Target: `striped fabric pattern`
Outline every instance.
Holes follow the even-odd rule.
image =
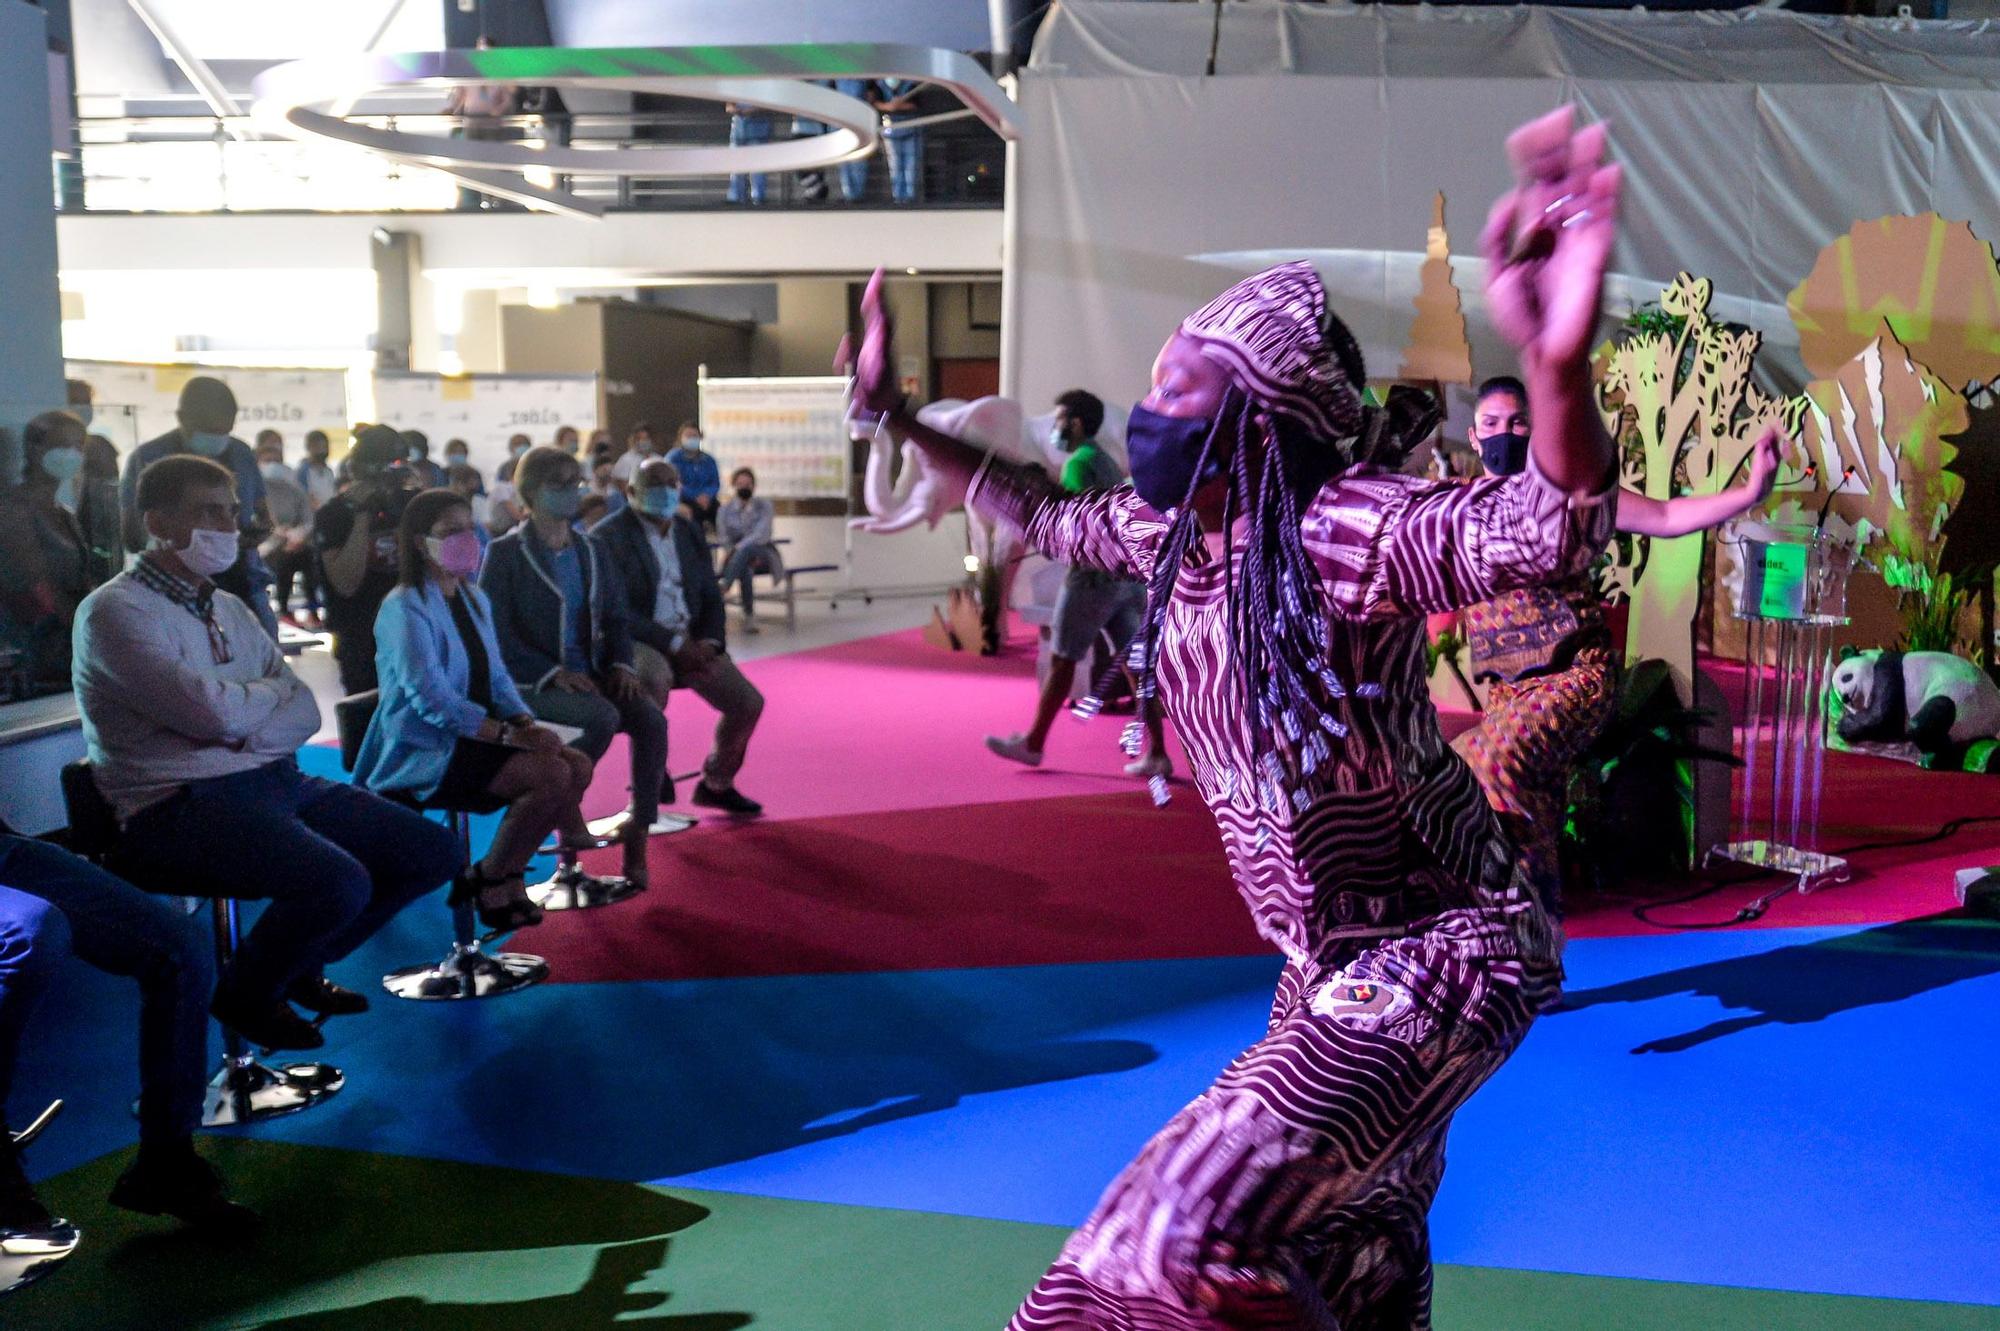
[[[1451,1113],[1495,1069],[1558,990],[1560,937],[1535,884],[1518,865],[1472,773],[1444,743],[1426,687],[1421,615],[1578,572],[1609,537],[1610,506],[1572,503],[1533,472],[1467,487],[1358,468],[1326,485],[1301,519],[1329,618],[1328,666],[1347,686],[1339,718],[1347,732],[1305,808],[1259,806],[1250,733],[1229,658],[1228,603],[1222,564],[1198,543],[1176,586],[1162,634],[1159,687],[1258,930],[1288,957],[1267,1034],[1162,1130],[1115,1182],[1016,1315],[1016,1330],[1259,1327],[1419,1328],[1429,1326],[1428,1206],[1442,1171],[1442,1143]],[[1060,499],[1022,493],[1009,470],[992,468],[974,499],[985,510],[1027,514],[1027,537],[1054,559],[1147,577],[1166,524],[1128,489]]]
[[[1362,421],[1359,382],[1366,377],[1361,356],[1349,333],[1328,308],[1323,284],[1310,262],[1296,261],[1269,269],[1238,282],[1181,323],[1180,333],[1199,341],[1202,353],[1224,365],[1236,381],[1261,407],[1293,416],[1319,439],[1331,441],[1355,437]]]

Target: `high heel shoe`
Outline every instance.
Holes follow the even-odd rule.
[[[454,907],[471,902],[481,923],[492,931],[509,932],[541,923],[544,917],[543,909],[524,895],[511,894],[497,905],[486,902],[485,894],[492,889],[520,883],[519,875],[495,878],[486,874],[475,864],[467,867],[454,881],[448,901]]]

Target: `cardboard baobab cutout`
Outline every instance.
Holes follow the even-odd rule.
[[[1712,283],[1683,272],[1662,294],[1660,305],[1667,318],[1648,328],[1631,330],[1599,351],[1599,403],[1608,427],[1621,448],[1623,484],[1654,499],[1717,493],[1734,481],[1754,439],[1767,424],[1783,420],[1785,404],[1752,384],[1752,369],[1762,336],[1753,330],[1723,326],[1709,318]],[[1612,570],[1611,584],[1629,589],[1631,607],[1626,649],[1627,661],[1655,658],[1667,661],[1684,700],[1690,697],[1694,663],[1694,622],[1700,597],[1706,535],[1648,541],[1641,559]]]

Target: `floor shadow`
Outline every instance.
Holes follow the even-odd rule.
[[[745,1313],[635,1315],[653,1312],[672,1300],[668,1293],[631,1291],[629,1287],[648,1276],[665,1261],[669,1241],[657,1238],[605,1248],[600,1252],[585,1286],[575,1292],[507,1302],[438,1303],[417,1295],[404,1295],[346,1307],[259,1322],[264,1331],[380,1331],[381,1327],[405,1331],[545,1331],[549,1329],[628,1327],[641,1331],[735,1331],[755,1321]]]
[[[81,1225],[86,1241],[58,1277],[7,1299],[0,1318],[9,1331],[278,1325],[304,1327],[591,1327],[617,1324],[685,1331],[718,1331],[750,1324],[749,1314],[632,1318],[671,1299],[628,1288],[662,1266],[670,1238],[709,1218],[707,1208],[647,1186],[437,1160],[246,1139],[208,1138],[202,1146],[230,1181],[232,1192],[266,1218],[261,1231],[243,1240],[221,1241],[111,1208],[102,1200],[130,1152],[115,1153],[45,1185],[45,1195]],[[472,1260],[493,1273],[494,1302],[436,1304],[404,1292]],[[600,1247],[582,1289],[549,1295],[548,1248]],[[302,1300],[353,1305],[287,1314]]]
[[[1568,992],[1553,1017],[1611,1003],[1639,1003],[1685,995],[1710,998],[1741,1013],[1684,1033],[1650,1040],[1634,1048],[1633,1053],[1676,1053],[1733,1034],[1770,1025],[1807,1025],[1856,1008],[1895,1003],[1959,982],[2000,973],[2000,925],[1961,917],[1934,916],[1645,976],[1616,984]]]

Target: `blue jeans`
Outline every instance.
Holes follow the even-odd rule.
[[[72,953],[106,973],[137,979],[140,989],[140,1127],[143,1141],[170,1142],[187,1138],[199,1124],[207,1079],[207,1008],[214,980],[212,944],[203,923],[82,859],[47,843],[11,836],[0,838],[0,944],[0,1121],[4,1113],[21,1032],[36,1000],[63,954]]]
[[[762,114],[747,115],[739,114],[732,117],[729,143],[732,147],[768,143],[773,135],[769,117]],[[744,184],[747,180],[750,200],[753,204],[763,204],[766,196],[766,175],[762,173],[748,174],[735,174],[731,176],[727,194],[728,203],[739,203],[743,201]]]
[[[847,202],[855,202],[867,194],[871,158],[863,157],[840,165],[839,172],[841,198]],[[869,81],[860,79],[841,79],[834,82],[835,90],[850,97],[865,100]]]
[[[892,194],[896,202],[910,202],[916,199],[920,180],[923,138],[923,130],[898,131],[891,129],[884,134],[890,157]]]
[[[775,547],[767,544],[754,544],[746,543],[731,551],[726,560],[719,579],[725,593],[732,583],[740,583],[742,604],[746,616],[754,613],[753,575],[758,572],[769,572],[778,567]]]
[[[111,866],[148,891],[211,898],[265,899],[271,902],[242,941],[219,987],[248,1006],[276,1002],[294,981],[315,976],[328,964],[344,958],[414,899],[446,884],[466,865],[457,840],[447,828],[364,790],[304,775],[290,758],[251,771],[204,780],[128,821]]]

